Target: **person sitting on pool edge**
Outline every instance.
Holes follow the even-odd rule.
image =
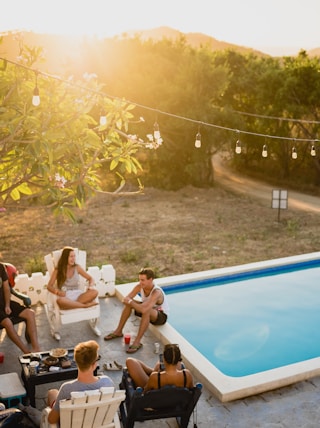
[[[166,344],[163,352],[164,366],[164,370],[160,370],[160,363],[157,363],[154,369],[148,366],[140,360],[130,357],[126,361],[127,370],[134,383],[136,388],[141,386],[146,391],[153,389],[159,389],[164,386],[169,385],[173,385],[179,387],[193,388],[194,384],[193,376],[189,370],[181,367],[181,354],[179,346],[176,344]]]
[[[122,337],[123,335],[123,329],[130,316],[133,308],[135,315],[141,317],[141,319],[137,335],[132,343],[126,351],[128,353],[134,353],[143,346],[141,340],[150,323],[154,325],[162,325],[166,323],[169,310],[169,306],[164,292],[160,287],[155,285],[153,281],[155,276],[153,270],[149,268],[144,268],[139,271],[139,282],[123,300],[124,306],[118,325],[115,330],[104,337],[104,340],[110,340]],[[133,300],[137,295],[141,295],[141,301]]]
[[[114,383],[109,377],[104,375],[96,377],[94,373],[97,367],[97,363],[101,357],[98,355],[99,347],[98,342],[91,340],[86,342],[82,342],[76,345],[74,349],[74,356],[78,369],[78,376],[75,380],[64,382],[61,386],[59,390],[55,389],[50,389],[48,392],[48,406],[52,408],[48,416],[48,422],[51,424],[58,423],[60,419],[60,401],[70,399],[71,397],[71,392],[93,390],[99,389],[102,387],[114,387]]]

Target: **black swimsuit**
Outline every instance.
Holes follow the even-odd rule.
[[[182,371],[183,372],[184,382],[184,386],[183,386],[185,389],[186,385],[187,378],[186,375],[184,368]],[[160,378],[161,373],[159,370],[158,375],[158,389],[162,388],[161,387],[161,385]]]

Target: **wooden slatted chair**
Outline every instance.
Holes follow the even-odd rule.
[[[85,320],[89,320],[89,324],[93,331],[98,336],[102,335],[98,326],[100,315],[100,308],[99,299],[97,298],[98,305],[87,308],[70,309],[64,310],[60,309],[56,301],[58,297],[52,293],[47,292],[47,300],[45,306],[46,313],[50,328],[51,335],[57,340],[60,340],[61,336],[61,326],[67,324],[73,323]],[[47,269],[50,277],[57,264],[63,250],[57,250],[48,254],[44,257]],[[76,254],[76,262],[86,271],[86,252],[82,250],[74,249]],[[84,290],[86,286],[86,281],[81,277],[81,286]]]
[[[121,428],[118,412],[119,407],[121,403],[125,398],[125,391],[116,390],[112,387],[104,387],[96,390],[72,393],[72,398],[69,400],[60,401],[60,428]],[[50,411],[49,406],[42,411],[41,428],[57,428],[58,424],[48,424],[48,415]]]

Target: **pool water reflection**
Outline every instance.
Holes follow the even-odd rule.
[[[307,267],[295,271],[277,274],[273,270],[271,276],[256,277],[218,285],[208,283],[205,288],[200,283],[200,288],[184,291],[181,285],[181,291],[167,292],[171,309],[170,322],[173,327],[224,374],[231,376],[245,376],[320,356],[320,291],[319,279],[320,275],[320,267]]]

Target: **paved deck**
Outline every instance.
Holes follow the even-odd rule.
[[[302,428],[318,428],[320,424],[320,377],[316,377],[310,380],[298,383],[294,385],[229,403],[220,403],[208,390],[204,390],[197,407],[197,423],[199,428]],[[50,335],[44,308],[40,303],[33,308],[36,312],[39,336],[39,340],[43,350],[49,350],[54,347],[71,347],[83,340],[95,339],[100,345],[100,353],[102,357],[100,368],[105,363],[115,361],[124,365],[127,354],[122,339],[117,339],[109,342],[103,341],[103,335],[99,339],[95,336],[86,322],[65,326],[60,343],[56,342]],[[100,327],[103,334],[113,330],[118,320],[122,306],[116,297],[101,298],[101,314]],[[0,351],[5,354],[4,363],[0,364],[0,374],[12,372],[20,372],[18,357],[21,353],[17,347],[6,337],[2,330],[0,334]],[[156,364],[157,356],[154,352],[155,337],[148,331],[143,340],[144,347],[134,355],[151,365]],[[40,410],[44,408],[47,389],[54,387],[59,387],[59,383],[37,386],[36,391],[36,407]],[[177,427],[175,419],[135,423],[136,428]],[[126,331],[134,335],[139,321],[132,316],[127,325]],[[121,376],[121,371],[107,371],[103,373],[110,376],[118,386]],[[193,428],[193,422],[191,418],[189,428]]]

